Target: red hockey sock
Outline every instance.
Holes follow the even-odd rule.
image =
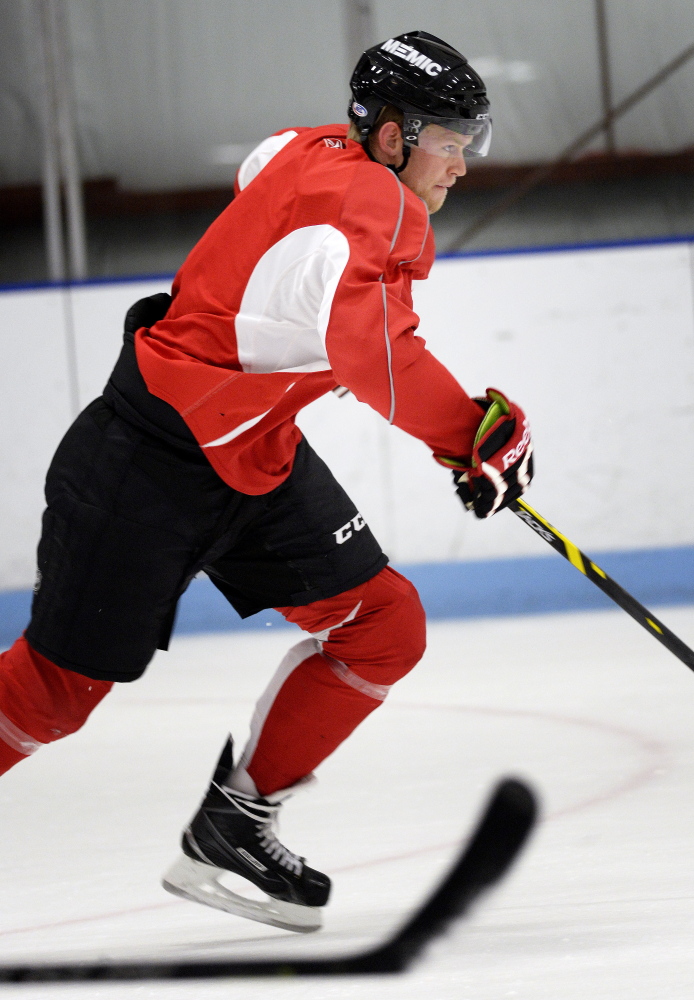
[[[252,728],[258,741],[249,743],[242,762],[261,795],[267,795],[279,789],[287,788],[312,771],[380,704],[380,700],[365,695],[344,683],[331,669],[335,663],[317,651],[317,644],[309,638],[290,650],[280,666],[271,686],[258,704]]]
[[[251,737],[240,762],[263,796],[287,787],[313,771],[385,698],[391,685],[411,669],[424,652],[424,613],[414,588],[406,579],[388,567],[370,581],[338,596],[300,608],[281,608],[283,615],[314,635],[289,651],[256,708],[251,727]]]
[[[98,681],[59,667],[33,649],[23,636],[15,642],[11,648],[0,655],[0,774],[47,743],[52,742],[74,732],[82,726],[93,709],[113,686],[112,682]]]

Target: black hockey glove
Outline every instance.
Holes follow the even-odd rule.
[[[158,293],[139,300],[131,306],[126,315],[124,325],[124,333],[126,338],[132,340],[136,331],[142,327],[151,327],[159,320],[164,318],[172,302],[171,296],[167,293]]]
[[[496,389],[488,389],[486,397],[474,399],[486,412],[475,438],[472,457],[458,460],[437,456],[437,461],[452,469],[456,490],[466,508],[473,510],[478,518],[488,518],[524,493],[533,477],[533,449],[527,420],[522,410]]]

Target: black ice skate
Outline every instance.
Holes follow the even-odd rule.
[[[293,854],[279,842],[275,833],[277,816],[283,800],[293,793],[299,785],[274,793],[266,798],[255,798],[222,786],[233,767],[233,742],[229,739],[220,758],[212,781],[200,808],[181,838],[183,853],[165,875],[162,883],[165,889],[177,895],[238,915],[293,931],[308,932],[319,929],[322,924],[321,907],[327,903],[330,891],[330,878],[306,866],[303,859]],[[268,895],[267,901],[261,902],[241,896],[220,883],[220,878],[230,872],[242,876]]]

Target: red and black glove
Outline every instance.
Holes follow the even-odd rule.
[[[486,411],[475,438],[472,457],[457,459],[436,456],[438,462],[452,469],[457,492],[467,509],[473,509],[478,518],[489,517],[523,494],[533,478],[533,451],[528,422],[522,410],[499,391],[489,388],[485,398],[475,398],[476,402]]]

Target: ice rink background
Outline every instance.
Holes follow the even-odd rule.
[[[463,516],[446,477],[421,447],[355,401],[328,397],[307,410],[301,426],[350,492],[396,564],[408,564],[430,611],[429,648],[424,662],[394,690],[385,703],[320,770],[318,788],[285,808],[282,839],[335,879],[335,890],[322,933],[301,939],[169,897],[159,886],[229,728],[242,745],[255,699],[294,637],[270,613],[251,630],[234,629],[197,580],[181,608],[182,633],[136,685],[118,687],[79,734],[45,749],[0,782],[0,963],[69,959],[318,954],[361,948],[387,934],[434,884],[499,776],[516,773],[534,784],[544,799],[545,819],[525,856],[503,885],[405,977],[302,981],[9,987],[5,993],[23,1000],[88,998],[232,998],[454,1000],[621,998],[690,1000],[694,992],[694,798],[694,676],[621,611],[561,611],[586,605],[595,590],[510,513],[483,525]],[[472,392],[497,383],[525,405],[532,419],[540,469],[529,500],[692,645],[694,641],[694,532],[690,509],[694,480],[694,322],[691,243],[439,260],[418,299],[423,331],[435,351]],[[0,495],[0,642],[10,642],[26,621],[45,467],[74,410],[99,393],[117,353],[123,312],[135,298],[167,286],[159,279],[0,293],[0,335],[4,356],[0,419],[9,430],[0,447],[6,487]]]
[[[505,883],[405,976],[287,981],[240,981],[5,987],[6,996],[24,1000],[83,998],[237,998],[497,1000],[582,1000],[586,997],[686,1000],[694,991],[694,880],[692,830],[694,823],[694,676],[623,613],[614,611],[432,623],[426,658],[319,771],[319,786],[285,806],[283,840],[333,877],[335,887],[323,932],[303,938],[169,897],[159,886],[159,877],[175,855],[181,827],[195,808],[228,728],[242,743],[254,700],[288,645],[301,638],[294,628],[180,637],[136,685],[117,687],[80,733],[39,753],[4,777],[0,790],[0,962],[107,958],[323,954],[356,949],[385,936],[422,897],[445,867],[496,778],[511,773],[528,779],[543,797],[544,819],[527,851]],[[691,644],[694,640],[694,608],[658,609],[661,618]]]
[[[435,881],[498,775],[517,772],[536,785],[545,802],[545,821],[512,876],[407,976],[390,979],[16,987],[5,991],[11,998],[379,998],[457,1000],[693,997],[693,894],[690,862],[693,676],[509,514],[482,525],[462,515],[445,474],[417,444],[354,401],[327,396],[301,416],[302,427],[354,498],[392,558],[415,578],[431,620],[427,659],[321,770],[319,788],[285,809],[284,840],[335,878],[325,931],[305,940],[167,897],[158,885],[229,727],[242,744],[253,702],[292,638],[271,613],[242,627],[205,582],[196,579],[183,601],[171,654],[160,655],[141,684],[117,689],[80,734],[38,754],[0,782],[0,961],[308,954],[363,947],[389,932]],[[694,644],[694,260],[691,235],[671,242],[440,259],[415,300],[429,344],[472,393],[497,383],[528,410],[537,447],[538,474],[529,499],[689,642]],[[204,15],[185,0],[133,5],[70,0],[78,127],[85,176],[115,178],[128,190],[229,183],[234,170],[219,142],[260,139],[287,121],[277,79],[300,121],[324,121],[343,115],[345,51],[341,7],[372,9],[374,34],[382,37],[418,22],[422,6],[406,0],[358,4],[303,0],[258,33],[253,4],[209,0]],[[0,649],[26,623],[46,465],[75,411],[100,392],[119,348],[123,313],[135,298],[171,284],[157,272],[175,268],[206,222],[175,215],[89,220],[89,274],[157,273],[154,279],[0,291],[0,469]],[[600,112],[594,3],[489,2],[464,11],[465,51],[491,83],[498,157],[511,164],[550,158]],[[692,233],[691,175],[540,189],[485,231],[472,246],[511,246]],[[39,180],[38,53],[30,47],[32,5],[23,1],[4,20],[2,183]],[[609,3],[608,40],[616,101],[662,66],[690,38],[694,8],[679,1]],[[673,150],[692,143],[691,62],[617,124],[618,149]],[[0,264],[9,281],[44,273],[38,226],[6,231]],[[494,192],[454,203],[438,244],[444,249],[499,196]],[[462,26],[460,0],[441,0],[427,9],[428,28],[454,39]]]

